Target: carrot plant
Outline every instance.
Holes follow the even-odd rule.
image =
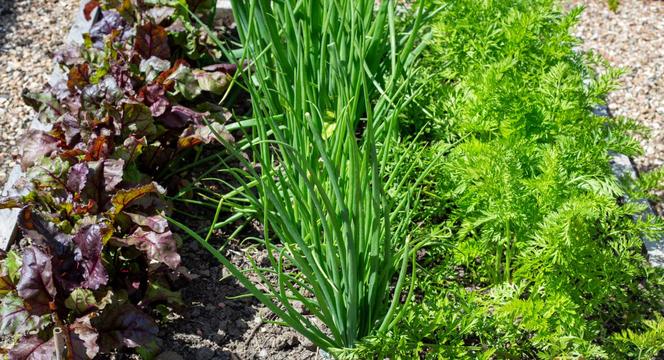
[[[374,0],[277,1],[252,0],[232,2],[239,35],[249,63],[242,82],[251,94],[254,126],[247,130],[253,139],[253,162],[243,160],[243,169],[225,170],[241,188],[241,203],[258,215],[264,227],[264,242],[269,261],[268,268],[253,267],[261,283],[262,291],[201,236],[189,231],[229,269],[253,295],[265,304],[285,322],[322,348],[331,351],[352,347],[364,336],[386,332],[398,319],[397,307],[404,284],[410,245],[406,232],[409,226],[414,193],[407,189],[404,196],[393,200],[385,191],[392,175],[401,166],[386,166],[395,163],[390,147],[398,141],[398,116],[411,97],[408,79],[414,74],[414,62],[420,49],[415,46],[423,18],[422,8],[404,23],[397,20],[395,1],[384,1],[376,7]],[[320,322],[316,322],[296,309],[297,302]],[[231,197],[237,198],[238,190],[227,196],[219,196],[219,207]]]
[[[403,359],[548,358],[625,359],[652,358],[663,350],[662,307],[664,301],[663,272],[649,265],[643,252],[643,239],[662,239],[663,225],[660,218],[643,214],[645,204],[626,201],[633,193],[632,185],[616,177],[610,165],[612,151],[634,156],[642,152],[632,134],[642,130],[631,120],[598,116],[593,111],[616,86],[620,73],[593,56],[574,51],[579,41],[569,33],[581,10],[561,13],[550,0],[490,1],[460,0],[446,3],[433,25],[433,39],[423,56],[426,78],[420,78],[424,90],[411,114],[422,120],[411,119],[407,131],[424,127],[427,134],[426,155],[411,156],[411,150],[402,152],[407,161],[423,168],[435,163],[431,176],[422,181],[423,195],[415,218],[426,225],[412,237],[437,239],[439,245],[429,247],[419,264],[416,292],[423,298],[412,304],[389,336],[365,339],[351,354],[358,358],[370,358],[378,354]],[[660,171],[646,178],[653,185],[662,180]]]

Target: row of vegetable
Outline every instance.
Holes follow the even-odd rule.
[[[18,182],[22,196],[2,199],[1,207],[21,207],[18,224],[25,239],[20,251],[13,250],[3,256],[0,288],[2,299],[0,331],[10,359],[52,359],[60,343],[69,359],[83,359],[129,347],[156,348],[158,329],[152,317],[152,309],[159,304],[171,306],[183,305],[180,295],[171,289],[183,276],[178,249],[179,238],[172,232],[166,219],[172,208],[165,196],[167,189],[177,187],[176,179],[163,177],[173,165],[194,157],[197,145],[213,142],[212,129],[232,139],[223,126],[231,118],[229,110],[219,105],[235,69],[233,65],[219,64],[220,54],[210,43],[207,33],[190,18],[197,15],[210,22],[214,17],[215,1],[168,2],[144,3],[91,1],[85,9],[88,18],[101,5],[101,17],[84,37],[84,44],[65,47],[54,58],[67,75],[41,93],[24,93],[25,102],[39,112],[41,121],[51,127],[51,131],[31,130],[26,136],[21,164],[26,175]]]
[[[89,358],[127,346],[148,358],[158,351],[157,327],[149,316],[183,304],[176,290],[187,276],[177,252],[179,240],[199,242],[252,294],[284,322],[337,359],[428,358],[655,358],[664,345],[664,276],[647,262],[642,240],[664,236],[661,218],[643,215],[644,204],[626,200],[650,196],[664,175],[659,169],[636,180],[616,178],[609,165],[611,152],[637,156],[641,150],[633,134],[644,132],[629,119],[600,117],[592,111],[616,85],[619,73],[594,55],[577,53],[570,31],[581,10],[564,13],[553,0],[484,1],[426,1],[399,5],[395,0],[231,1],[237,29],[222,33],[212,28],[215,1],[154,0],[137,2],[90,1],[87,12],[99,6],[104,10],[81,47],[66,49],[56,57],[69,76],[44,94],[25,94],[53,130],[32,133],[24,152],[24,197],[1,200],[2,207],[21,207],[20,226],[25,239],[19,248],[4,255],[0,280],[2,303],[0,330],[12,359],[41,359],[63,349],[68,358]],[[248,223],[261,232],[247,236],[268,254],[248,269],[236,266],[218,246],[220,233],[238,237]],[[173,201],[188,209],[171,213]]]

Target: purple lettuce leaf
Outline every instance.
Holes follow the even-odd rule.
[[[90,170],[86,162],[82,162],[74,165],[70,169],[67,179],[67,186],[70,191],[77,192],[82,192],[86,186],[88,182],[88,175],[90,174]]]
[[[15,293],[10,293],[3,297],[0,303],[0,336],[13,336],[25,334],[32,331],[39,330],[50,324],[51,320],[49,315],[38,316],[31,313],[29,306],[19,297]]]
[[[123,171],[125,162],[121,159],[106,159],[103,163],[104,190],[107,192],[111,192],[115,190],[116,186],[122,182],[123,178]]]
[[[83,59],[81,51],[78,45],[70,44],[66,44],[61,48],[55,51],[54,56],[54,61],[59,64],[70,66],[81,63]]]
[[[153,117],[158,117],[165,113],[168,108],[170,107],[171,103],[165,95],[165,91],[162,85],[156,83],[145,86],[139,90],[137,98],[148,106],[149,106]]]
[[[96,329],[91,324],[91,314],[77,319],[73,323],[68,326],[68,335],[73,348],[71,352],[73,356],[74,360],[82,360],[93,359],[99,352],[98,339],[99,335]]]
[[[208,144],[214,141],[217,141],[221,143],[230,143],[234,142],[234,137],[227,131],[223,125],[215,122],[209,125],[191,125],[183,131],[178,141],[178,148],[189,148],[201,144]]]
[[[177,34],[182,33],[186,31],[185,25],[181,18],[179,17],[175,19],[172,24],[167,27],[166,30],[168,33]]]
[[[24,236],[32,240],[35,245],[50,249],[51,256],[60,257],[65,257],[71,253],[72,240],[70,235],[64,234],[57,229],[54,224],[45,220],[41,215],[34,211],[28,206],[20,212],[18,220],[18,225]]]
[[[72,94],[67,87],[67,78],[65,74],[61,74],[60,76],[56,76],[44,89],[48,91],[48,95],[59,103],[53,103],[53,105],[58,105],[61,110],[55,118],[47,117],[50,120],[55,121],[61,115],[68,112],[75,113],[80,107],[80,100],[77,94]],[[29,100],[24,97],[24,101]]]
[[[40,249],[35,246],[29,246],[23,250],[21,274],[17,287],[17,293],[23,299],[26,304],[30,306],[31,314],[38,315],[43,315],[50,312],[49,303],[54,300],[57,292],[54,282],[52,261],[52,257]]]
[[[150,316],[141,311],[131,304],[126,303],[121,305],[110,306],[104,309],[98,317],[94,318],[92,324],[97,330],[99,334],[98,343],[102,352],[116,350],[124,346],[133,348],[148,344],[155,339],[158,332],[158,328]]]
[[[18,225],[25,237],[31,239],[38,247],[47,249],[52,257],[51,261],[53,274],[56,284],[68,291],[70,291],[80,286],[82,279],[82,272],[78,264],[74,259],[74,252],[72,239],[71,235],[62,233],[56,228],[54,224],[43,219],[41,215],[33,211],[31,207],[25,207],[19,215]]]
[[[130,134],[137,137],[142,137],[144,136],[150,139],[155,137],[157,131],[151,111],[146,105],[136,102],[127,102],[123,104],[122,117],[123,137],[128,137]]]
[[[77,247],[74,252],[75,258],[78,264],[82,269],[83,275],[83,280],[80,287],[96,290],[101,286],[107,284],[108,280],[108,274],[102,262],[102,258],[101,253],[103,244],[102,239],[109,230],[102,224],[94,224],[83,227],[74,237],[73,240]]]
[[[168,60],[170,58],[171,52],[168,43],[168,35],[164,27],[148,22],[147,22],[137,28],[136,36],[134,46],[134,51],[139,54],[142,58],[147,59],[153,56]]]
[[[126,95],[131,96],[135,94],[134,88],[137,82],[133,77],[128,65],[123,63],[119,64],[111,64],[110,74],[115,80],[116,84]]]
[[[126,22],[118,12],[114,10],[108,10],[102,12],[102,18],[98,21],[91,27],[89,32],[91,40],[95,43],[102,42],[105,36],[111,34],[112,30],[123,28],[126,24]]]
[[[163,216],[159,215],[147,216],[133,213],[125,212],[125,213],[135,224],[140,226],[151,230],[158,233],[163,233],[168,231],[169,229],[167,220]]]
[[[22,152],[21,167],[24,172],[30,167],[34,165],[37,161],[46,156],[50,156],[53,152],[57,150],[59,141],[58,139],[43,131],[34,129],[30,129],[25,135],[26,140],[22,148]]]
[[[85,205],[84,209],[85,213],[96,213],[99,208],[99,202],[103,203],[106,199],[104,191],[103,161],[87,161],[75,164],[70,172],[67,184],[70,191],[75,191],[80,197],[79,202]],[[77,169],[75,173],[72,173],[73,169]]]
[[[167,128],[176,129],[180,129],[186,127],[188,123],[202,124],[204,118],[208,115],[205,113],[201,113],[180,105],[173,105],[170,110],[158,118],[159,121],[164,124]]]
[[[120,242],[129,246],[133,246],[145,253],[150,261],[154,261],[166,264],[172,269],[176,269],[180,264],[180,256],[177,252],[177,243],[171,232],[168,228],[168,223],[162,215],[146,216],[135,214],[126,214],[139,226],[132,234],[125,238],[120,240]]]
[[[69,113],[65,113],[53,127],[56,128],[61,132],[65,142],[66,146],[71,147],[75,146],[80,140],[81,136],[81,130],[79,120],[75,117]]]
[[[159,233],[149,229],[147,231],[140,227],[128,236],[120,241],[129,246],[134,246],[146,254],[149,260],[164,263],[172,269],[177,269],[180,263],[180,256],[177,252],[177,244],[173,235],[170,231]]]
[[[56,351],[54,339],[52,338],[47,341],[45,341],[36,336],[29,336],[21,339],[8,353],[9,360],[49,360],[56,359]]]

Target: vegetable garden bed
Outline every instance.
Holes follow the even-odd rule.
[[[231,1],[236,25],[215,25],[215,0],[92,1],[83,2],[82,16],[92,23],[80,42],[56,55],[64,76],[51,82],[43,94],[24,94],[49,130],[32,129],[24,145],[22,164],[25,175],[13,185],[18,191],[0,200],[3,208],[14,208],[21,236],[0,263],[1,341],[10,359],[156,358],[161,359],[309,359],[328,354],[337,359],[656,358],[664,349],[664,276],[658,265],[664,222],[647,210],[652,189],[661,189],[662,169],[635,178],[632,168],[614,173],[611,154],[637,155],[641,150],[633,135],[642,130],[631,121],[592,113],[617,83],[618,72],[593,55],[574,52],[577,40],[568,33],[580,10],[563,14],[553,0],[418,2],[404,6],[393,1],[353,0],[299,1]]]

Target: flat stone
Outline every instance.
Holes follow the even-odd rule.
[[[16,223],[20,209],[0,209],[0,250],[7,251],[12,244],[17,232],[17,228]],[[17,194],[13,187],[22,174],[19,166],[15,166],[12,170],[1,194],[3,196],[9,196]]]
[[[614,173],[618,178],[627,178],[636,179],[638,175],[632,162],[628,157],[622,154],[612,153],[611,167]],[[664,268],[664,239],[654,240],[644,238],[643,240],[647,253],[648,259],[652,266],[657,267]],[[647,205],[647,209],[642,216],[649,215],[655,215],[655,212],[648,201],[644,199],[629,199],[628,197],[627,201],[635,203],[641,203]]]

